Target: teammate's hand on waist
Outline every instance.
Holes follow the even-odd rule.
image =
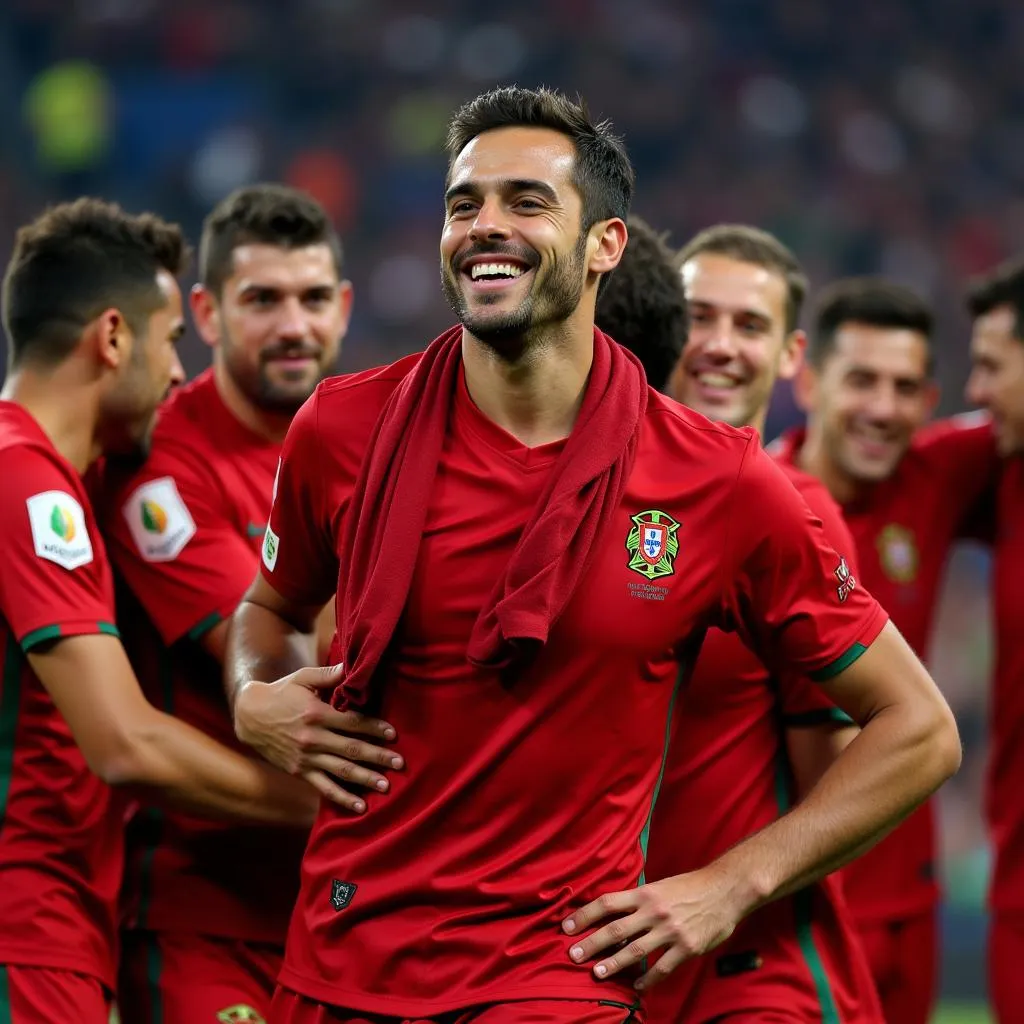
[[[319,691],[339,685],[341,666],[303,668],[274,682],[248,681],[236,697],[234,715],[236,736],[278,767],[309,782],[322,796],[355,813],[365,812],[365,800],[349,789],[368,788],[385,793],[389,787],[388,779],[371,768],[400,769],[405,765],[401,755],[360,738],[393,742],[397,733],[390,724],[354,711],[340,712],[322,701]]]
[[[681,962],[709,951],[729,937],[742,915],[731,896],[733,887],[730,879],[721,871],[709,868],[668,878],[630,890],[607,894],[578,910],[563,922],[563,931],[574,936],[581,936],[589,929],[604,922],[603,926],[569,948],[569,957],[578,964],[597,959],[591,970],[597,978],[604,979],[638,963],[660,950],[665,951],[645,974],[635,982],[635,989],[646,989],[666,978]]]

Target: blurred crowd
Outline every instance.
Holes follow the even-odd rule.
[[[456,104],[495,82],[546,83],[581,94],[624,134],[638,171],[637,211],[680,243],[698,229],[722,220],[750,221],[776,233],[801,256],[814,285],[847,273],[881,272],[912,285],[936,302],[943,413],[962,409],[967,363],[964,281],[1021,246],[1024,219],[1024,6],[1014,0],[862,0],[854,7],[836,0],[722,0],[700,5],[658,0],[527,0],[499,9],[458,1],[365,0],[7,0],[0,8],[0,258],[6,259],[13,229],[50,200],[91,192],[183,222],[194,240],[203,214],[232,188],[258,179],[279,179],[308,189],[328,208],[342,234],[357,301],[341,368],[378,365],[421,346],[452,319],[438,288],[437,241],[441,219],[442,146],[445,119]],[[954,902],[979,903],[985,862],[979,810],[988,660],[985,558],[970,550],[955,561],[932,664],[959,715],[967,753],[961,775],[947,788],[944,826]],[[768,430],[773,434],[798,416],[787,393],[779,395]],[[195,373],[208,359],[192,335],[182,349],[187,370]]]

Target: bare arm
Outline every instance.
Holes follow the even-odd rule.
[[[353,712],[340,712],[321,701],[320,690],[334,689],[340,679],[340,667],[316,668],[315,630],[321,607],[290,604],[259,575],[232,618],[225,661],[225,685],[234,713],[236,734],[279,768],[308,780],[322,795],[359,814],[365,810],[365,801],[337,785],[336,778],[357,786],[387,791],[387,778],[362,764],[399,770],[404,764],[399,755],[356,738],[360,735],[392,742],[397,736],[390,724]]]
[[[829,768],[858,734],[859,728],[856,724],[832,718],[827,720],[804,724],[788,724],[785,733],[786,748],[796,791],[796,800],[802,800],[813,788]]]
[[[667,951],[636,986],[644,989],[662,979],[686,958],[706,952],[727,938],[740,920],[761,905],[805,887],[837,869],[881,839],[959,768],[961,752],[954,716],[923,665],[890,622],[863,656],[824,686],[831,700],[863,727],[825,772],[800,803],[772,824],[738,844],[707,867],[629,891],[605,895],[574,914],[562,924],[567,933],[577,935],[610,916],[618,917],[572,947],[571,957],[581,963],[621,943],[626,947],[594,964],[597,977],[610,976],[662,947]]]
[[[118,638],[99,634],[67,637],[27,654],[33,669],[68,724],[91,770],[111,785],[127,787],[144,799],[168,802],[187,810],[217,817],[261,823],[304,826],[312,823],[317,801],[313,791],[264,764],[223,747],[194,728],[153,708],[143,696]]]

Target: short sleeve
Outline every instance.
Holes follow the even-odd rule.
[[[4,556],[0,561],[0,610],[22,648],[27,651],[40,642],[66,636],[102,633],[116,634],[111,581],[104,547],[95,529],[84,488],[71,472],[43,452],[27,447],[4,451],[4,486],[0,506],[0,530],[4,539]]]
[[[819,682],[829,679],[854,662],[876,638],[887,621],[887,615],[857,580],[846,554],[837,551],[802,497],[763,451],[753,444],[749,445],[734,489],[727,542],[729,555],[724,561],[723,607],[724,627],[738,630],[777,676],[798,673]]]
[[[298,604],[322,605],[336,592],[338,565],[331,526],[332,520],[325,499],[327,466],[321,456],[318,422],[320,394],[319,388],[302,407],[293,420],[285,440],[275,482],[272,510],[262,549],[261,572],[270,585],[285,598]]]
[[[220,489],[210,483],[209,470],[194,450],[166,444],[152,452],[141,471],[128,480],[116,483],[116,491],[105,504],[103,526],[114,565],[167,644],[188,636],[195,639],[232,613],[257,574],[258,555],[238,530]]]

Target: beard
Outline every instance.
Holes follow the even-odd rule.
[[[324,351],[318,346],[282,343],[261,351],[255,361],[230,341],[223,324],[221,348],[224,368],[238,389],[258,409],[266,413],[295,415],[329,370],[323,363]],[[287,379],[287,370],[277,369],[286,378],[278,381],[271,376],[272,360],[288,353],[305,356],[317,361],[316,373],[296,373],[293,381]]]
[[[582,297],[585,280],[583,269],[587,235],[581,232],[575,246],[568,254],[554,258],[542,277],[540,255],[529,247],[507,245],[498,247],[474,245],[460,254],[448,264],[441,263],[442,288],[447,301],[466,331],[505,358],[516,358],[528,347],[535,332],[545,325],[564,321],[576,310]],[[469,258],[480,255],[494,256],[496,261],[503,256],[515,257],[534,269],[535,277],[528,293],[515,309],[487,314],[486,304],[500,302],[500,296],[486,296],[471,310],[460,284],[461,267]]]

